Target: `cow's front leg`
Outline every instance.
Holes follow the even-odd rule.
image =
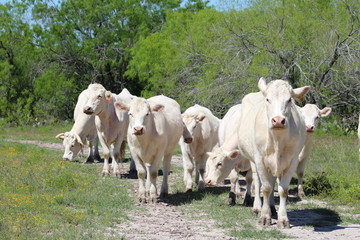
[[[194,169],[194,165],[191,157],[189,154],[185,152],[185,153],[183,152],[182,156],[183,160],[184,176],[184,181],[186,192],[192,191],[192,174]]]
[[[119,178],[121,177],[120,169],[119,167],[119,163],[121,163],[123,155],[122,153],[123,151],[122,147],[123,148],[125,147],[125,143],[122,142],[122,140],[117,140],[114,145],[113,152],[113,160],[112,164],[113,168],[113,172],[114,176],[115,176]],[[117,139],[122,139],[121,136]]]
[[[236,193],[237,189],[237,185],[236,185],[238,181],[238,174],[236,170],[234,168],[230,173],[229,177],[230,181],[230,189],[228,201],[228,205],[234,205],[236,204],[236,200],[237,196]]]
[[[251,206],[252,202],[251,192],[252,188],[253,178],[252,171],[250,170],[249,169],[245,176],[246,182],[246,191],[244,200],[243,205],[246,206]]]
[[[255,163],[251,162],[252,177],[254,185],[254,196],[253,210],[252,210],[254,215],[260,215],[262,203],[261,204],[260,191],[260,180],[257,171]]]
[[[146,189],[149,194],[149,202],[154,203],[158,202],[157,201],[157,197],[158,197],[157,193],[156,178],[157,180],[159,165],[160,159],[156,160],[151,164],[147,163],[146,164],[147,174]]]
[[[197,179],[198,189],[200,189],[200,190],[205,188],[205,182],[204,178],[206,163],[207,159],[207,155],[205,155],[201,157],[197,163]]]
[[[168,178],[170,171],[171,162],[172,154],[168,154],[164,156],[163,163],[163,179],[160,194],[160,198],[166,198],[168,195]]]
[[[135,160],[136,167],[137,169],[138,181],[139,185],[138,192],[138,199],[140,203],[146,203],[146,191],[145,184],[146,170],[143,164],[137,160]]]

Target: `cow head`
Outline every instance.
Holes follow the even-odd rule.
[[[327,107],[324,108],[320,110],[315,104],[307,104],[303,107],[302,107],[300,111],[303,118],[305,122],[306,127],[306,131],[309,133],[313,133],[316,129],[318,125],[320,118],[328,116],[331,112],[331,108]]]
[[[105,88],[100,84],[90,84],[88,88],[88,93],[89,97],[83,109],[83,113],[90,115],[97,115],[103,111],[108,103],[109,99],[109,93],[111,97],[111,92],[105,90]]]
[[[268,119],[268,125],[270,129],[286,129],[288,126],[289,120],[291,113],[291,108],[295,107],[293,99],[302,100],[306,93],[310,90],[309,86],[293,89],[289,84],[289,83],[283,80],[274,80],[267,84],[264,78],[259,79],[258,86],[264,97],[266,102],[266,111]]]
[[[115,108],[119,111],[127,111],[129,116],[129,131],[132,131],[132,134],[135,135],[140,136],[145,134],[150,124],[151,119],[153,118],[152,113],[160,112],[164,109],[164,105],[158,104],[151,106],[146,99],[142,98],[135,98],[129,103],[131,104],[127,104],[120,102],[115,102]]]
[[[83,143],[81,139],[77,134],[69,132],[64,132],[66,133],[61,133],[56,136],[56,138],[63,140],[63,144],[65,148],[65,151],[63,156],[63,160],[65,160],[72,161],[77,155],[82,148],[83,147]]]
[[[193,138],[195,138],[201,134],[201,125],[206,119],[206,118],[205,114],[201,112],[189,113],[186,112],[182,114],[183,123],[184,123],[191,136],[193,136]]]
[[[233,168],[235,167],[236,163],[236,159],[239,155],[240,154],[238,150],[227,151],[219,147],[214,147],[213,151],[208,153],[209,156],[207,160],[207,176],[205,180],[205,183],[209,185],[214,185],[218,184],[224,180],[230,173]]]

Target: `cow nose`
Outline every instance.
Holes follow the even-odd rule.
[[[135,136],[136,135],[142,135],[143,133],[143,127],[139,126],[137,126],[133,128]]]
[[[205,183],[208,185],[211,185],[211,179],[205,179]]]
[[[193,139],[190,137],[188,137],[184,139],[184,142],[188,144],[192,143]]]
[[[272,118],[272,123],[273,127],[277,128],[281,128],[285,127],[285,118],[277,116],[277,117]]]
[[[314,130],[314,126],[312,125],[307,125],[306,127],[306,131],[309,132],[313,132]]]
[[[85,106],[83,109],[83,112],[87,114],[89,114],[93,113],[93,109],[89,106]]]

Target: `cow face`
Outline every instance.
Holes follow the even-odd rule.
[[[107,95],[112,94],[104,89],[106,88],[99,84],[90,84],[88,88],[88,93],[89,97],[87,102],[84,107],[83,110],[84,113],[90,115],[97,115],[103,111],[108,103],[108,101],[106,98]]]
[[[285,129],[288,127],[289,119],[291,115],[291,110],[295,107],[293,99],[303,99],[304,95],[311,89],[307,86],[301,88],[293,89],[286,81],[282,80],[275,80],[267,84],[264,78],[260,78],[258,85],[259,88],[265,98],[266,110],[268,121],[268,125],[270,129]]]
[[[128,111],[129,119],[129,131],[134,135],[140,136],[145,134],[150,126],[150,122],[153,117],[153,113],[162,111],[164,108],[164,106],[160,104],[157,104],[151,108],[149,103],[145,99],[141,98],[136,98],[128,105],[121,102],[115,102],[115,106],[118,111]]]
[[[208,153],[209,155],[208,159],[207,160],[207,176],[205,180],[205,183],[209,185],[214,185],[218,184],[224,180],[230,173],[233,168],[234,168],[236,163],[236,159],[239,155],[239,151],[237,150],[228,151],[221,149],[223,148],[215,147],[212,152]]]
[[[303,107],[302,107],[300,111],[303,119],[304,119],[306,127],[306,131],[309,133],[311,133],[315,132],[321,117],[325,117],[329,115],[331,112],[331,108],[327,107],[326,107],[321,110],[314,104],[307,104]]]
[[[205,121],[206,117],[205,115],[201,113],[193,114],[188,114],[184,113],[182,116],[183,120],[184,123],[191,136],[192,136],[195,138],[201,134],[201,124]]]
[[[63,140],[63,144],[65,149],[63,157],[63,160],[72,161],[77,155],[82,148],[83,146],[83,144],[80,137],[76,134],[70,132],[66,132],[58,135],[56,137]]]

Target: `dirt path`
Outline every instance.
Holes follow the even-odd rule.
[[[107,229],[107,235],[122,238],[122,239],[157,240],[169,239],[174,240],[180,240],[185,239],[192,240],[233,239],[227,235],[227,230],[218,228],[215,221],[207,218],[206,214],[199,220],[191,220],[189,216],[185,216],[179,207],[160,202],[156,204],[142,204],[133,209],[128,212],[129,221],[124,222]],[[360,239],[360,225],[352,225],[342,226],[340,220],[340,216],[337,216],[339,221],[332,219],[326,218],[327,213],[307,209],[303,210],[298,210],[288,211],[288,215],[291,223],[291,229],[280,230],[285,234],[294,238],[313,240],[333,239],[340,240],[344,239],[349,240],[356,239]],[[55,149],[64,149],[61,143],[48,143],[39,141],[19,140],[8,139],[8,141],[17,142],[28,144],[34,144],[43,147]],[[312,200],[298,201],[296,204],[313,204],[319,207],[319,209],[326,209],[326,203],[321,201]],[[137,179],[129,179],[134,186],[135,191],[132,194],[136,200]],[[171,164],[181,166],[181,159],[175,156]],[[128,164],[123,164],[121,171],[124,174],[128,172]],[[329,224],[323,224],[316,228],[316,222],[323,223],[330,220]],[[328,215],[336,218],[336,213],[329,211]],[[273,219],[273,224],[272,228],[276,229],[276,220]],[[158,179],[158,185],[162,180]]]

